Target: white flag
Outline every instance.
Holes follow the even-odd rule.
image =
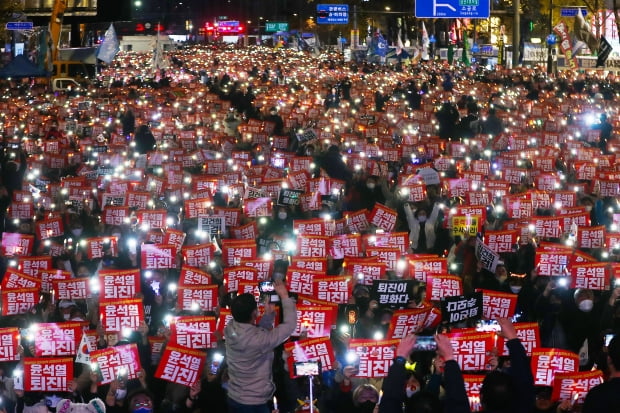
[[[422,22],[422,46],[421,59],[424,60],[428,60],[429,58],[428,49],[430,44],[430,40],[424,22]]]
[[[115,31],[113,24],[112,23],[105,33],[104,39],[97,51],[96,56],[99,60],[101,60],[107,64],[110,64],[119,50],[120,44]]]

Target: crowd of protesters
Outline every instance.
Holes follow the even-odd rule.
[[[1,328],[20,328],[18,354],[1,356],[0,395],[6,412],[53,411],[62,397],[81,404],[99,397],[111,412],[341,412],[612,412],[620,406],[617,366],[620,362],[620,312],[616,279],[620,274],[620,170],[616,156],[620,81],[605,72],[565,72],[550,76],[538,69],[491,70],[432,62],[386,65],[344,62],[337,55],[316,57],[290,50],[194,48],[177,51],[168,67],[153,72],[149,56],[122,52],[88,87],[68,94],[50,94],[44,85],[12,79],[4,82],[0,104],[1,158],[2,306]],[[141,368],[128,374],[122,369],[106,381],[93,363],[74,362],[73,377],[64,390],[29,391],[27,363],[44,360],[37,324],[79,322],[96,337],[96,350],[135,343]],[[440,304],[452,295],[470,296],[480,291],[486,296],[512,297],[517,304],[507,313],[494,313],[503,348],[485,348],[481,368],[464,367],[453,338],[480,325],[481,314],[450,324]],[[218,328],[200,333],[209,337],[201,377],[185,385],[156,373],[166,346],[179,347],[170,319],[197,316],[217,320]],[[104,290],[98,275],[137,269],[140,278],[136,294],[142,307],[140,324],[106,332]],[[89,288],[68,298],[53,281],[46,281],[31,306],[10,304],[8,295],[54,271],[71,279],[88,279]],[[291,342],[305,343],[328,336],[329,347],[317,374],[293,378]],[[538,331],[534,346],[548,350],[543,356],[575,354],[573,369],[548,368],[541,380],[525,337],[517,333],[522,322]],[[189,268],[217,288],[213,301],[184,302],[184,290],[203,288],[183,281]],[[408,301],[398,304],[380,302],[376,280],[406,281]],[[329,308],[334,315],[327,333],[309,327],[296,306]],[[379,348],[390,356],[373,364],[357,346],[357,362],[347,357],[356,340],[380,343],[393,338],[400,340]],[[552,374],[588,372],[594,380],[580,390],[562,392]],[[395,315],[404,310],[425,310],[424,317],[399,335],[394,331]],[[346,289],[323,301],[313,287],[330,278],[345,280]],[[249,290],[230,273],[247,264],[260,269]],[[173,254],[155,265],[145,251],[171,245]],[[274,280],[278,301],[255,290],[259,281]],[[492,234],[506,237],[508,246],[496,243],[479,252]],[[422,336],[433,336],[437,349],[415,347]],[[307,271],[318,279],[292,282],[293,271]],[[432,286],[431,279],[443,279],[458,283],[457,289]],[[224,217],[217,229],[202,223],[216,216]],[[438,263],[440,271],[415,266],[428,260]],[[468,380],[475,374],[481,384],[474,395]],[[52,265],[38,268],[28,258]],[[360,275],[350,269],[362,260]],[[368,364],[361,375],[360,358]],[[234,255],[238,240],[242,257]]]

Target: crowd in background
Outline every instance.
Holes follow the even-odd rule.
[[[316,189],[314,206],[278,204],[278,193],[260,190],[273,200],[270,216],[252,217],[242,213],[236,225],[254,227],[257,259],[272,260],[267,279],[284,280],[296,251],[288,243],[296,238],[295,221],[318,218],[343,223],[342,234],[353,232],[347,227],[350,214],[383,206],[397,214],[391,232],[368,224],[362,234],[406,233],[409,242],[401,256],[445,256],[449,273],[460,276],[465,296],[481,289],[518,295],[515,322],[538,322],[541,347],[569,350],[579,355],[579,371],[599,369],[614,379],[617,344],[605,344],[605,336],[620,333],[620,287],[616,289],[620,244],[580,247],[573,227],[552,237],[528,228],[490,270],[476,255],[476,242],[488,231],[499,231],[531,218],[560,216],[561,205],[539,203],[517,217],[506,199],[534,192],[576,191],[575,204],[562,214],[587,213],[587,226],[604,228],[606,234],[617,234],[620,223],[618,141],[617,135],[619,82],[611,72],[571,72],[550,76],[538,69],[490,70],[429,62],[383,65],[342,62],[337,55],[318,58],[286,50],[196,49],[177,51],[167,68],[153,71],[144,55],[122,54],[83,90],[53,96],[44,86],[13,80],[6,81],[0,97],[0,129],[3,133],[0,198],[3,234],[35,235],[31,256],[53,255],[53,268],[70,272],[72,278],[93,278],[102,270],[141,269],[141,292],[146,318],[134,332],[114,335],[103,330],[97,293],[83,300],[58,300],[47,290],[27,313],[2,316],[0,326],[27,329],[34,323],[81,321],[97,332],[98,349],[133,342],[139,350],[142,369],[134,380],[120,377],[102,387],[88,364],[75,363],[74,379],[67,393],[24,392],[13,385],[17,360],[0,364],[0,393],[7,412],[53,411],[60,397],[86,403],[98,396],[111,412],[225,412],[228,381],[226,354],[220,368],[209,369],[209,362],[225,348],[220,334],[205,355],[207,362],[201,381],[189,387],[154,378],[157,363],[148,337],[170,337],[166,315],[218,315],[234,299],[223,280],[228,265],[221,253],[224,241],[234,237],[231,226],[207,237],[197,229],[199,219],[187,216],[184,199],[211,197],[213,208],[242,210],[250,189],[287,181],[293,171],[289,164],[295,157],[307,159],[306,180],[322,178],[339,183],[332,192]],[[395,348],[395,360],[386,379],[360,379],[345,357],[349,339],[385,337],[395,308],[378,305],[371,286],[347,272],[346,257],[325,254],[327,276],[352,276],[350,295],[340,307],[355,306],[357,317],[346,331],[339,326],[348,323],[342,309],[330,334],[337,365],[315,377],[289,378],[288,352],[277,346],[273,366],[276,408],[281,412],[309,410],[308,380],[313,380],[315,408],[323,412],[401,412],[471,411],[458,365],[453,359],[451,346],[443,334],[436,336],[438,351],[411,351],[416,340],[408,335]],[[582,409],[581,405],[553,399],[550,386],[534,386],[529,362],[510,321],[500,319],[501,333],[507,340],[510,356],[490,356],[482,407],[489,412],[556,412]],[[211,309],[185,310],[179,308],[179,273],[186,259],[179,248],[172,268],[143,269],[141,245],[157,243],[169,229],[183,232],[184,247],[213,243],[217,252],[199,267],[219,289],[219,306]],[[520,168],[520,179],[508,181],[506,193],[491,194],[479,232],[455,235],[451,222],[454,208],[471,205],[467,195],[452,196],[447,180],[464,178],[476,161],[488,161],[492,169],[469,189],[474,192],[493,180],[507,181],[501,168]],[[569,272],[540,275],[535,256],[543,244],[567,247],[609,264],[605,288],[571,288]],[[149,192],[148,209],[165,210],[166,225],[146,229],[136,218],[141,208],[131,207],[131,219],[114,225],[106,223],[102,194],[121,181],[131,181],[131,191]],[[79,241],[102,236],[115,238],[117,248],[91,260]],[[431,166],[441,182],[415,180],[425,188],[420,198],[409,197],[407,176]],[[429,296],[429,287],[418,279],[404,308],[439,307]],[[62,218],[64,233],[41,240],[36,223],[53,217]],[[473,321],[452,325],[439,321],[415,331],[422,337],[474,325]],[[28,194],[35,195],[32,218],[15,218],[11,209]],[[71,198],[62,190],[69,177],[81,177],[90,194]],[[555,176],[558,185],[551,191],[537,188],[539,175]],[[34,357],[34,346],[25,333],[21,335],[22,357]],[[206,190],[197,190],[192,181],[210,177],[217,183]],[[209,176],[208,164],[226,159],[224,171]],[[396,280],[404,277],[396,267],[387,269],[381,278]],[[554,162],[541,168],[537,160],[545,152]],[[227,173],[240,177],[238,182],[216,182]],[[595,170],[586,176],[577,168],[585,162]],[[3,273],[16,257],[2,256]],[[279,306],[261,302],[261,308]],[[154,190],[149,182],[163,183]]]

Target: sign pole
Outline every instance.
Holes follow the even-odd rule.
[[[520,30],[521,32],[520,23],[520,0],[513,0],[514,17],[513,24],[513,29],[512,64],[512,68],[516,68],[519,64],[520,42]]]

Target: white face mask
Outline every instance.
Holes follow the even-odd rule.
[[[63,314],[63,319],[66,321],[70,320],[70,315],[71,317],[70,313],[65,313],[67,314]]]
[[[278,212],[278,218],[282,220],[285,220],[287,217],[287,212]]]
[[[511,291],[515,294],[517,294],[521,291],[522,287],[523,286],[510,286]]]
[[[425,215],[419,215],[417,219],[418,219],[419,222],[426,222],[427,218],[427,216]]]
[[[590,312],[593,308],[593,304],[594,306],[593,300],[586,299],[586,300],[581,301],[578,306],[579,310],[580,310],[583,312]]]
[[[372,189],[371,190],[375,188],[375,183],[373,182],[368,182],[366,185],[368,189]]]
[[[418,389],[416,388],[407,387],[406,390],[406,394],[407,398],[409,398],[413,396],[414,394],[418,392]]]
[[[587,205],[586,207],[585,205],[585,210],[588,212],[592,211],[592,207],[591,205]]]
[[[123,399],[125,398],[127,394],[127,390],[125,389],[117,389],[115,393],[115,398],[118,400]]]
[[[71,230],[71,232],[74,236],[78,237],[82,235],[83,229],[81,228],[75,228]]]

